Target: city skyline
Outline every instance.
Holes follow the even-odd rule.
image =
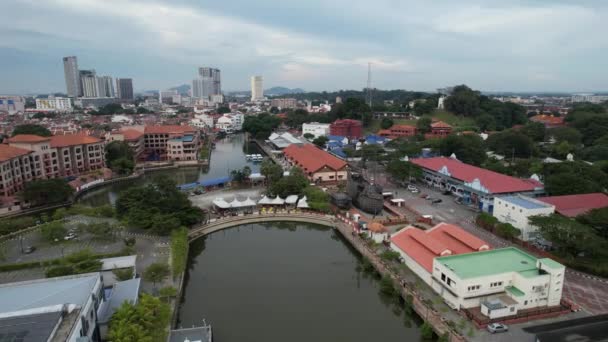
[[[0,70],[10,82],[0,84],[0,93],[54,92],[66,89],[60,57],[78,55],[83,65],[93,65],[111,75],[122,75],[137,80],[137,91],[149,89],[165,89],[192,81],[192,69],[203,63],[222,69],[223,87],[227,91],[247,89],[250,74],[263,74],[267,85],[314,90],[361,89],[365,86],[367,62],[372,62],[374,87],[385,89],[433,90],[446,85],[463,83],[485,91],[512,91],[583,92],[606,91],[607,71],[604,60],[608,38],[596,33],[608,11],[608,4],[597,1],[561,1],[551,4],[530,0],[514,0],[492,3],[470,0],[456,3],[411,1],[396,3],[386,0],[374,3],[335,1],[329,3],[318,0],[280,8],[275,1],[215,3],[202,4],[187,0],[171,2],[165,0],[120,2],[116,0],[105,1],[47,0],[34,3],[18,0],[11,0],[4,8],[11,13],[0,29],[6,36],[0,55]],[[212,38],[200,45],[200,29],[206,30]],[[111,23],[103,33],[97,32],[95,23]],[[299,16],[288,15],[296,8]]]

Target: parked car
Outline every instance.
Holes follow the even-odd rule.
[[[433,197],[429,196],[428,195],[425,199],[429,201],[433,201],[435,199]]]
[[[410,191],[414,194],[419,193],[419,190],[417,189],[415,189]]]
[[[442,199],[434,199],[433,201],[432,199],[432,204],[437,204],[442,202]]]
[[[28,246],[24,248],[23,253],[28,254],[34,253],[33,252],[37,249],[33,246]]]
[[[410,185],[407,186],[407,189],[410,191],[416,190],[418,189],[414,186],[410,184]]]
[[[492,323],[487,326],[487,329],[490,333],[494,334],[495,333],[507,332],[508,330],[508,326],[504,324],[498,323]]]
[[[75,239],[77,236],[78,235],[74,232],[69,232],[64,238],[64,240],[68,241],[71,240]]]

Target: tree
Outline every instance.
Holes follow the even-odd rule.
[[[551,196],[560,195],[600,192],[608,186],[608,175],[601,170],[598,166],[585,164],[585,162],[575,161],[575,162],[547,164],[543,164],[543,173],[545,180],[545,189]]]
[[[230,108],[226,107],[227,106],[222,106],[217,109],[217,113],[220,114],[224,114],[229,113],[231,112]]]
[[[129,174],[133,171],[134,167],[134,154],[131,147],[126,142],[122,141],[113,141],[105,146],[106,162],[107,166],[117,173],[122,174]]]
[[[261,163],[260,168],[260,173],[266,177],[268,184],[272,184],[280,179],[283,175],[283,170],[281,166],[274,163],[271,159],[266,159]]]
[[[33,206],[57,204],[58,203],[63,203],[69,200],[71,196],[74,192],[74,188],[69,185],[65,179],[56,178],[54,179],[44,179],[36,180],[26,183],[25,188],[21,194],[21,198],[25,201],[30,202]]]
[[[113,225],[105,223],[91,223],[86,226],[86,231],[91,234],[94,238],[104,240],[110,240],[114,238],[115,231],[119,229]]]
[[[313,186],[309,186],[304,189],[304,193],[307,198],[307,202],[310,208],[317,211],[324,212],[329,212],[329,195],[325,192],[317,187]]]
[[[533,140],[537,142],[541,142],[544,141],[545,136],[546,132],[546,129],[544,124],[537,122],[529,122],[521,129],[521,133],[527,136]]]
[[[591,227],[596,231],[596,233],[606,239],[608,238],[608,207],[602,208],[594,209],[589,212],[582,215],[577,216],[576,220],[581,223]]]
[[[135,163],[133,160],[125,158],[119,158],[121,159],[114,160],[111,164],[110,168],[115,172],[120,175],[128,175],[132,173],[135,167]]]
[[[521,231],[510,224],[508,223],[500,223],[495,226],[496,234],[506,239],[511,240],[521,235]]]
[[[278,107],[274,106],[272,106],[269,111],[270,113],[274,114],[278,114],[280,111]]]
[[[14,129],[12,133],[12,137],[13,136],[21,134],[29,134],[36,135],[44,137],[49,137],[52,135],[50,131],[46,128],[42,126],[34,124],[24,124],[20,125],[17,125]]]
[[[41,226],[41,233],[45,240],[52,242],[56,240],[63,240],[67,232],[67,231],[63,224],[57,221],[46,223]]]
[[[269,188],[269,193],[283,197],[296,194],[298,195],[302,194],[303,190],[308,186],[309,180],[300,168],[294,167],[290,171],[289,176],[283,177],[278,181],[272,184]]]
[[[306,133],[303,135],[304,137],[305,138],[310,141],[310,140],[314,139],[315,136],[313,134],[309,133]]]
[[[152,112],[146,108],[141,106],[137,108],[136,113],[139,114],[148,114]]]
[[[129,302],[125,301],[113,315],[109,325],[108,340],[115,342],[164,342],[167,337],[167,326],[169,326],[171,316],[169,305],[162,302],[160,299],[144,293],[135,305]]]
[[[257,139],[266,139],[270,136],[271,132],[278,127],[281,122],[280,118],[274,115],[270,115],[267,113],[263,113],[256,116],[254,115],[247,115],[243,123],[243,130],[253,135]]]
[[[421,117],[416,123],[416,127],[418,132],[424,134],[430,132],[431,130],[432,119],[430,117],[426,116],[425,117]]]
[[[251,169],[249,166],[245,166],[240,170],[232,170],[231,173],[232,180],[236,182],[241,183],[245,182],[250,175],[251,173]]]
[[[98,272],[101,268],[102,264],[92,252],[88,249],[84,249],[70,254],[60,260],[58,264],[48,269],[46,272],[46,277],[55,277],[68,275]]]
[[[533,140],[529,137],[519,132],[511,130],[505,131],[490,135],[486,141],[487,147],[496,153],[509,157],[529,158],[536,153],[536,147]]]
[[[492,131],[496,130],[496,120],[493,116],[486,113],[484,113],[476,118],[476,123],[481,131],[483,132],[488,131]]]
[[[164,280],[170,275],[170,271],[168,265],[164,263],[157,262],[149,265],[145,270],[143,274],[143,278],[147,281],[152,282],[154,287],[156,287],[156,283],[162,282]]]
[[[408,182],[412,179],[422,178],[422,170],[416,165],[409,162],[398,160],[392,160],[387,164],[386,171],[394,178],[402,182]]]
[[[563,255],[572,257],[576,257],[583,252],[590,256],[601,254],[604,250],[606,244],[604,240],[596,235],[593,229],[576,221],[557,214],[553,214],[548,216],[535,216],[529,217],[529,223],[539,228],[539,231],[543,238],[552,242],[554,247]]]
[[[325,145],[329,140],[326,136],[319,136],[312,141],[316,146],[321,147],[323,148]]]
[[[118,281],[125,281],[133,278],[133,269],[131,268],[128,268],[124,269],[116,269],[112,271]]]
[[[471,89],[465,85],[455,86],[452,93],[445,101],[445,108],[449,111],[453,112],[458,115],[469,116],[473,116],[477,115],[480,109],[480,93]]]
[[[441,140],[439,148],[442,155],[449,156],[454,153],[458,159],[465,163],[476,165],[481,165],[486,158],[486,155],[484,146],[485,142],[477,135],[450,135]]]
[[[422,100],[415,103],[414,111],[418,116],[427,115],[431,113],[432,113],[435,108],[435,107],[431,102]]]
[[[380,125],[382,129],[388,129],[394,125],[394,123],[392,119],[388,118],[383,118]]]

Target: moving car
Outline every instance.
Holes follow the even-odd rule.
[[[28,254],[34,253],[33,252],[37,249],[33,246],[28,246],[24,248],[23,253]]]
[[[416,187],[410,184],[410,185],[407,186],[407,190],[411,191],[418,190]]]
[[[487,326],[487,329],[490,333],[494,334],[495,333],[507,332],[508,330],[508,326],[504,324],[498,323],[492,323]]]
[[[64,238],[64,240],[68,241],[71,240],[75,239],[77,236],[78,235],[74,232],[69,232]]]

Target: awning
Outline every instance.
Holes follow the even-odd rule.
[[[285,200],[281,199],[278,195],[277,197],[273,199],[271,204],[276,205],[283,205],[285,202]]]
[[[266,178],[265,176],[260,173],[253,173],[249,175],[249,179],[252,180],[262,180]]]
[[[305,196],[298,201],[297,208],[309,208],[307,201],[307,197]]]
[[[272,204],[272,200],[266,196],[263,196],[258,202],[259,205],[267,205]]]
[[[231,202],[230,203],[230,207],[233,208],[238,208],[242,207],[242,202],[241,202],[236,198]]]
[[[289,195],[285,200],[285,204],[295,205],[296,204],[298,200],[298,196],[296,195]]]
[[[217,207],[221,209],[226,209],[230,208],[230,204],[226,202],[223,198],[217,198],[213,200],[213,204]]]
[[[242,202],[242,206],[245,207],[249,207],[256,206],[256,203],[251,198],[247,197],[247,199]]]
[[[204,186],[214,186],[222,184],[225,184],[231,181],[231,177],[227,177],[224,177],[207,180],[204,180],[198,183],[201,185]]]

